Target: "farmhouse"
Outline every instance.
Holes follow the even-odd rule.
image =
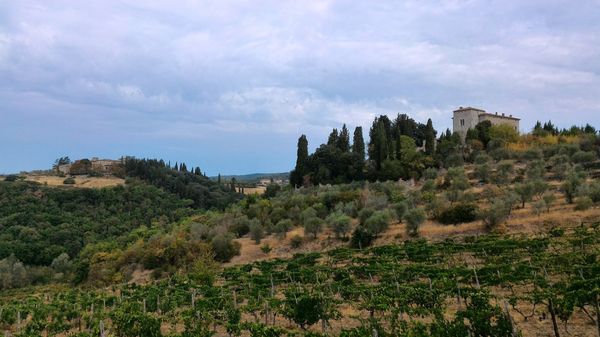
[[[74,162],[69,164],[60,165],[55,169],[60,173],[66,175],[73,175],[100,174],[104,175],[113,174],[116,168],[120,166],[124,163],[124,159],[118,160],[104,159],[100,159],[94,156],[91,160],[85,159],[78,160]]]
[[[479,123],[486,121],[490,121],[492,125],[506,124],[514,127],[517,132],[519,129],[519,123],[520,119],[504,113],[500,114],[498,112],[494,113],[489,113],[484,110],[471,107],[461,107],[453,112],[453,131],[459,134],[463,141],[466,137],[467,131],[475,127]]]

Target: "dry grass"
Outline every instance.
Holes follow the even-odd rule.
[[[262,195],[266,191],[266,187],[262,186],[259,186],[255,187],[250,187],[244,188],[244,192],[242,192],[246,195],[250,195],[255,194]]]
[[[50,186],[69,186],[81,188],[96,188],[111,187],[124,184],[125,180],[120,178],[114,177],[89,177],[83,176],[79,177],[74,177],[76,183],[72,185],[66,185],[62,182],[65,180],[65,177],[52,176],[46,175],[27,175],[25,179],[27,181],[31,181]]]

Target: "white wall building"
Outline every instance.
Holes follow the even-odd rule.
[[[461,107],[453,112],[453,131],[459,134],[463,141],[466,137],[467,131],[474,128],[479,123],[488,120],[494,125],[506,124],[513,126],[518,133],[519,130],[519,123],[520,119],[510,115],[506,116],[504,113],[500,114],[496,113],[488,113],[484,110],[471,107]]]

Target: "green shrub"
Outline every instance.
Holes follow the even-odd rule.
[[[582,196],[582,197],[577,198],[575,208],[575,210],[580,211],[586,210],[592,207],[593,205],[593,201],[590,197],[586,196]]]
[[[215,260],[223,262],[227,262],[234,256],[239,255],[240,249],[240,244],[232,239],[229,235],[217,234],[211,241],[211,246],[213,251],[215,255]]]
[[[462,203],[455,206],[449,208],[445,210],[440,213],[436,220],[443,224],[450,224],[455,225],[461,223],[471,222],[477,220],[477,215],[479,210],[477,206],[473,204],[464,204]]]
[[[298,235],[294,235],[290,240],[290,243],[291,247],[295,249],[301,247],[303,243],[304,240],[303,237],[302,237]]]
[[[72,185],[76,183],[75,179],[72,177],[68,177],[70,178],[66,178],[63,182],[63,184],[68,185]]]
[[[359,224],[352,233],[352,237],[350,243],[351,247],[356,248],[362,249],[371,245],[375,237],[370,231],[363,226]]]
[[[376,236],[384,232],[388,228],[390,220],[390,216],[388,211],[376,211],[366,220],[364,224],[369,231]]]
[[[418,231],[420,226],[426,219],[426,215],[425,211],[421,208],[414,208],[409,211],[405,216],[407,234],[413,237],[418,235]]]
[[[288,231],[292,228],[293,224],[291,220],[289,219],[284,219],[279,221],[278,221],[274,228],[274,232],[281,238],[285,238]]]
[[[262,225],[257,221],[254,221],[257,219],[253,219],[251,223],[249,228],[250,230],[250,235],[251,239],[255,241],[256,244],[260,244],[261,241],[264,236],[264,229]]]
[[[20,175],[16,175],[12,174],[14,175],[9,175],[4,178],[4,181],[10,182],[14,182],[18,180],[24,180],[24,177],[18,176]]]
[[[269,244],[264,244],[260,247],[262,252],[266,254],[270,253],[272,250],[272,246],[271,248]]]
[[[314,238],[316,238],[319,233],[321,232],[323,224],[323,220],[317,217],[313,217],[305,220],[305,226],[304,224],[305,233],[309,234]]]
[[[402,201],[393,205],[394,210],[396,214],[398,220],[401,221],[408,210],[408,205],[406,202]]]
[[[359,220],[360,224],[364,224],[367,219],[375,212],[375,210],[370,208],[362,208],[358,213]]]
[[[342,213],[337,213],[332,213],[327,219],[327,222],[329,226],[334,233],[336,238],[345,237],[350,229],[352,219],[348,216]]]

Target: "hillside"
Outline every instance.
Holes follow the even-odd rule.
[[[61,322],[56,335],[69,335],[79,329],[75,317],[85,316],[84,333],[96,333],[100,325],[128,336],[248,335],[253,336],[365,336],[377,331],[378,336],[535,336],[597,336],[599,275],[600,181],[596,180],[599,168],[600,139],[595,132],[573,134],[560,131],[525,135],[507,134],[491,127],[485,151],[481,146],[485,137],[476,136],[464,143],[454,135],[444,134],[433,152],[419,151],[409,136],[401,135],[399,143],[381,153],[372,140],[370,152],[384,154],[378,167],[376,160],[345,161],[360,154],[336,132],[312,154],[304,153],[301,140],[295,178],[302,172],[302,185],[275,188],[265,195],[248,195],[238,201],[232,185],[209,182],[202,174],[172,169],[160,161],[132,160],[126,163],[126,185],[101,189],[41,186],[30,182],[2,182],[7,207],[0,210],[6,258],[0,261],[0,276],[5,295],[14,300],[1,308],[12,315],[3,321],[5,329],[15,332],[24,325],[36,333],[47,334],[50,328],[39,321]],[[89,230],[68,235],[86,238],[87,244],[63,255],[64,247],[53,243],[57,225],[76,222],[82,218]],[[74,310],[70,319],[60,318],[53,307],[73,306],[86,309]],[[11,289],[26,284],[53,284],[56,288]],[[13,316],[22,309],[24,322],[17,325]],[[80,285],[72,291],[59,288],[63,284]],[[365,179],[344,182],[360,172]],[[126,324],[132,321],[146,322],[139,327]],[[35,242],[29,252],[24,243]],[[384,149],[383,131],[378,136]],[[42,250],[42,255],[23,254]],[[144,197],[130,200],[132,193]],[[40,315],[35,308],[48,308]]]

